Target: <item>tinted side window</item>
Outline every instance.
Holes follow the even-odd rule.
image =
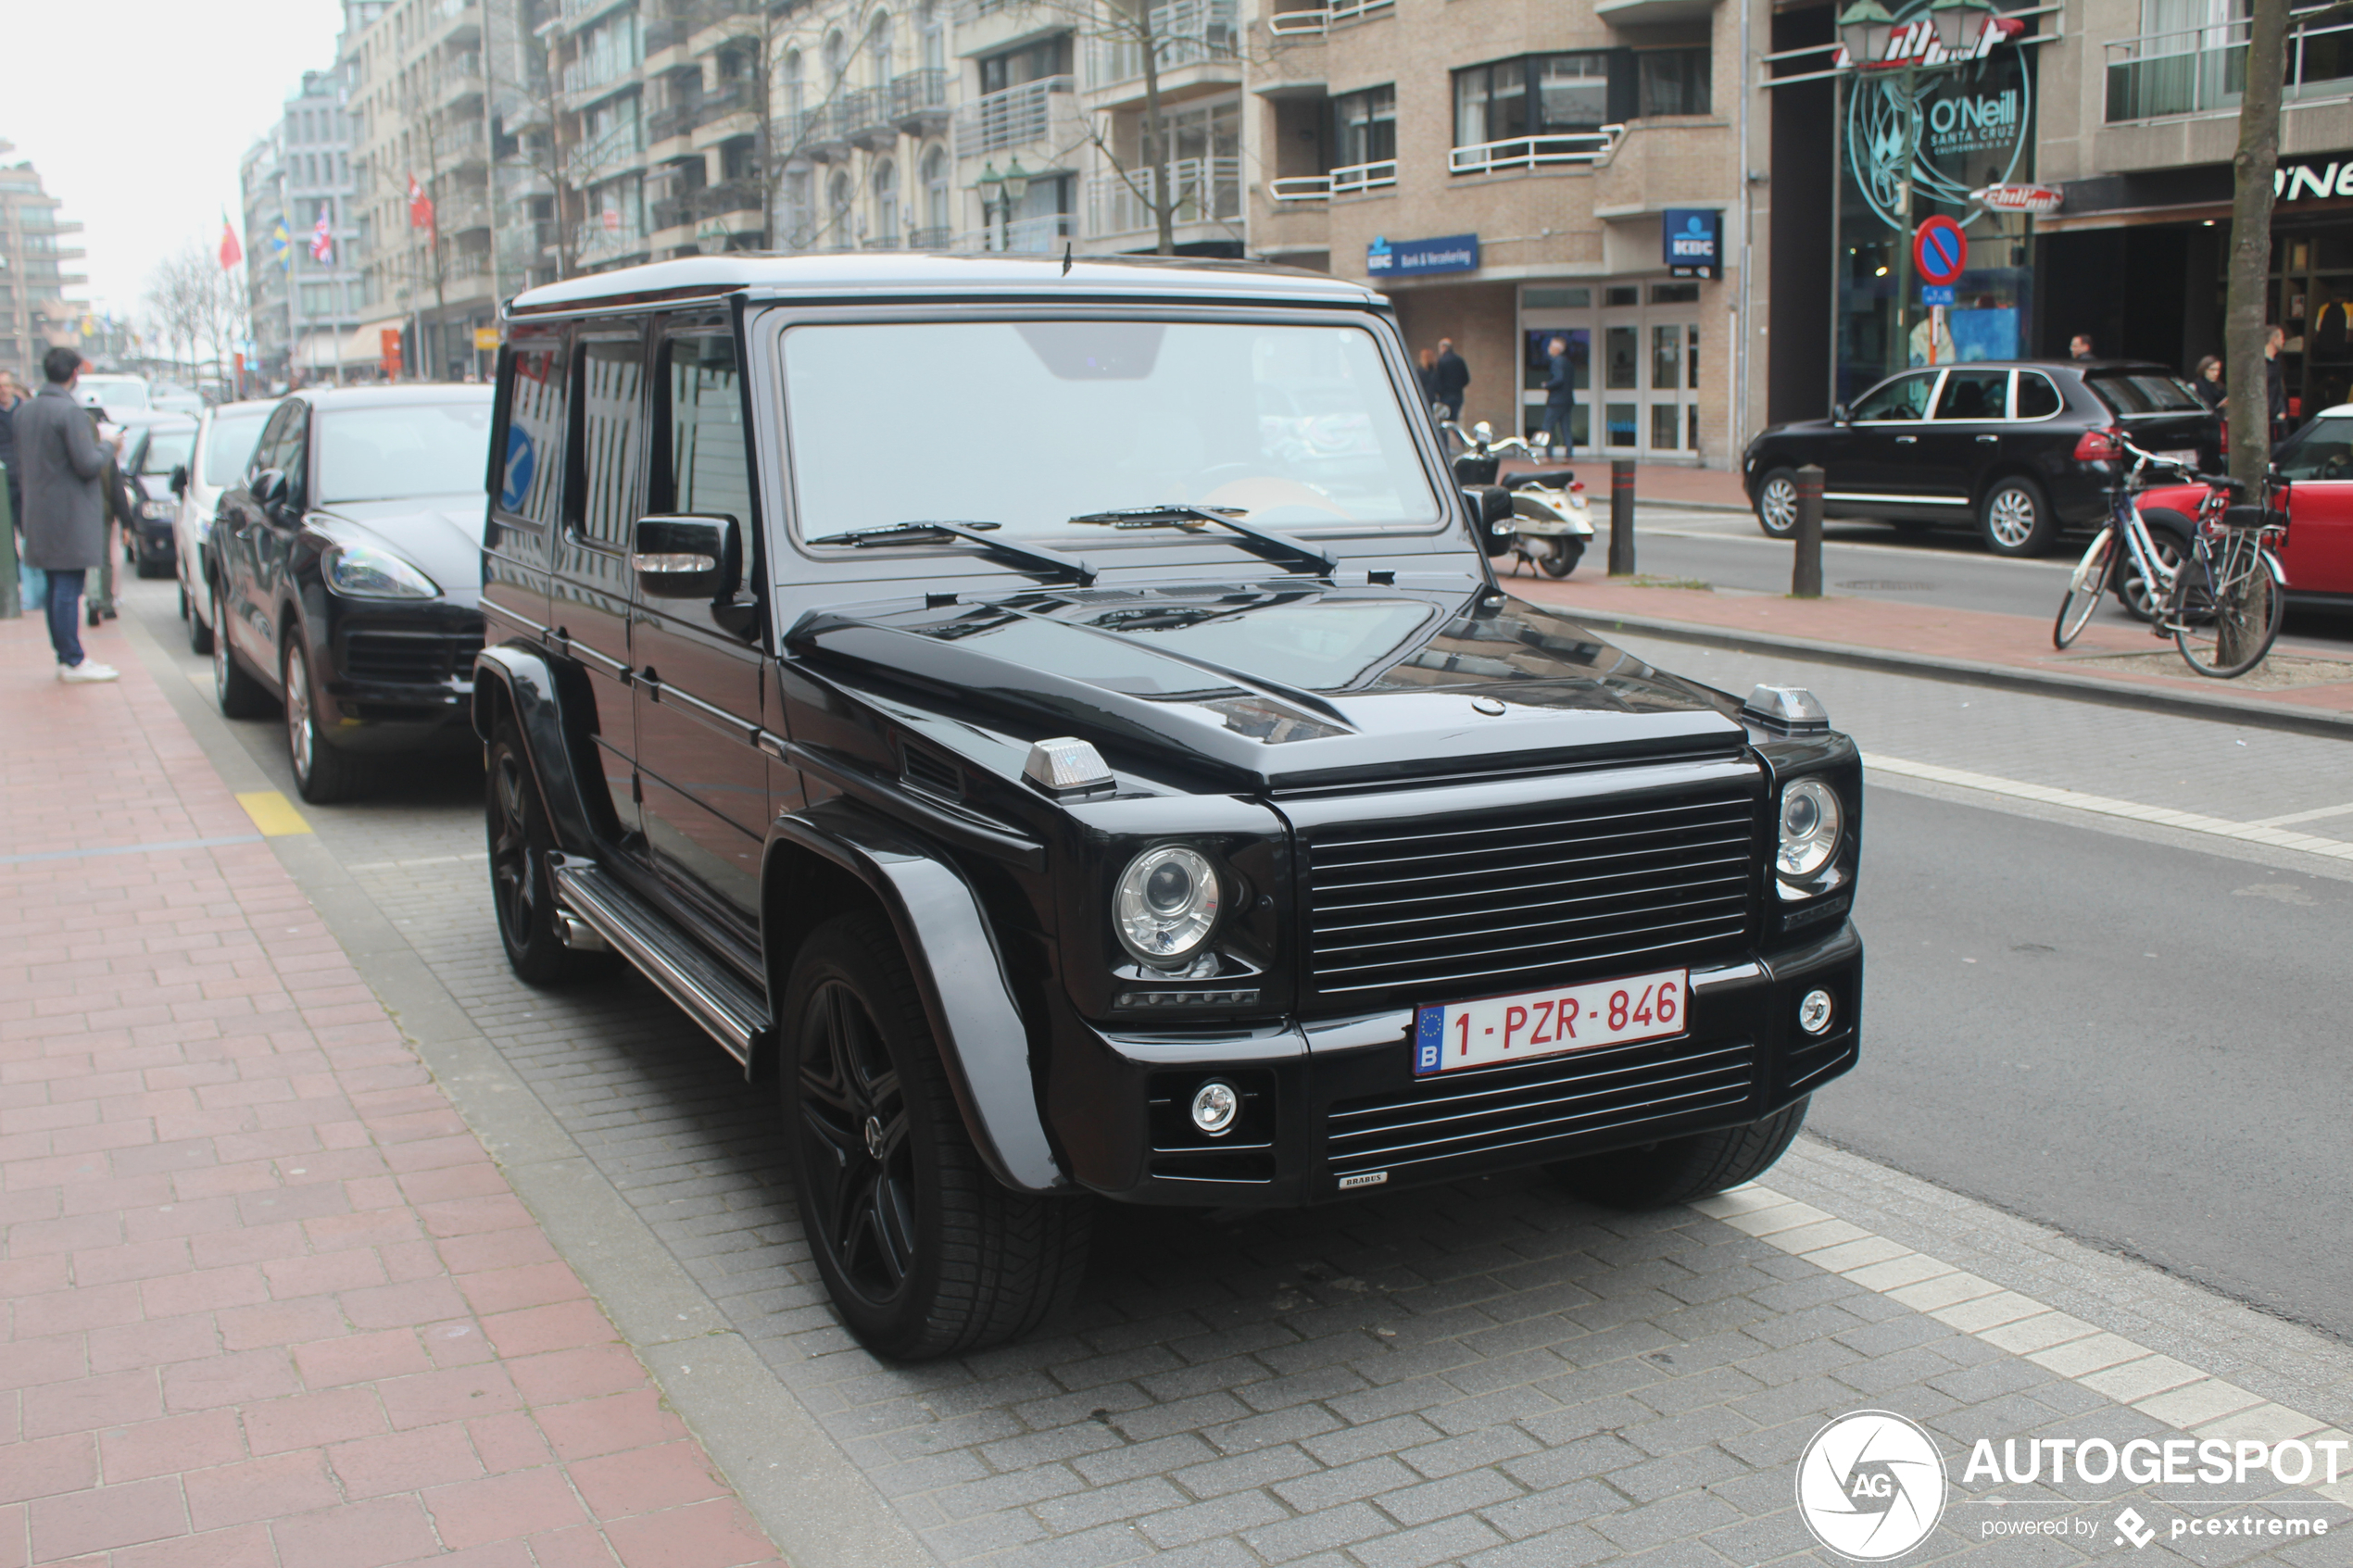
[[[2275,462],[2281,473],[2288,479],[2301,481],[2353,479],[2353,418],[2322,418],[2303,428],[2276,449]]]
[[[568,384],[561,370],[561,339],[556,338],[518,344],[510,358],[507,393],[509,413],[498,479],[495,488],[498,511],[545,528],[558,521],[563,461]]]
[[[1853,410],[1853,418],[1858,421],[1878,420],[1917,420],[1926,418],[1929,398],[1935,386],[1937,372],[1931,371],[1904,376],[1881,385],[1865,395]]]
[[[2204,406],[2186,384],[2176,378],[2153,371],[2087,376],[2085,383],[2110,409],[2120,415],[2158,412],[2202,412]]]
[[[576,431],[579,436],[572,523],[585,539],[610,548],[625,549],[642,502],[646,421],[644,345],[639,337],[583,343],[578,357]]]
[[[1935,418],[1941,420],[1998,420],[2007,417],[2008,370],[1955,370],[1948,374],[1938,401]]]
[[[2040,419],[2059,413],[2062,406],[2061,397],[2055,385],[2045,377],[2036,372],[2022,371],[2019,374],[2016,417],[2021,420]]]
[[[271,416],[253,454],[251,472],[274,468],[283,470],[287,466],[286,459],[293,447],[292,433],[297,427],[302,406],[291,402],[280,406]]]
[[[668,426],[662,441],[672,494],[667,507],[677,513],[726,514],[748,525],[750,520],[750,489],[741,411],[739,370],[733,334],[724,331],[671,337],[666,344]]]

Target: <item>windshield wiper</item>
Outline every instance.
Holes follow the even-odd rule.
[[[1314,573],[1328,574],[1337,570],[1338,559],[1322,549],[1290,536],[1241,521],[1242,508],[1198,507],[1181,503],[1163,504],[1112,509],[1071,517],[1069,522],[1127,529],[1174,525],[1195,531],[1204,523],[1222,527],[1240,536],[1247,547],[1259,556]]]
[[[920,521],[846,533],[810,541],[817,545],[847,545],[860,548],[961,540],[1046,581],[1074,580],[1081,586],[1092,585],[1098,576],[1094,568],[1083,558],[1008,539],[992,537],[984,531],[1002,527],[997,522]]]

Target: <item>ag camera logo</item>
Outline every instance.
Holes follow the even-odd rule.
[[[1881,1562],[1903,1555],[1927,1539],[1945,1504],[1947,1483],[1942,1456],[1930,1434],[1905,1417],[1886,1411],[1864,1410],[1840,1418],[1821,1428],[1806,1449],[1797,1470],[1796,1497],[1801,1515],[1816,1538],[1832,1552],[1856,1562]]]

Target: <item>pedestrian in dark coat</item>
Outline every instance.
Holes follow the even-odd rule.
[[[0,464],[6,468],[6,484],[10,502],[10,515],[12,519],[21,520],[21,487],[14,445],[12,413],[25,399],[25,395],[11,372],[0,369]]]
[[[1466,385],[1471,377],[1466,364],[1455,351],[1451,339],[1441,339],[1434,371],[1436,400],[1447,406],[1449,420],[1460,420]]]
[[[2222,361],[2216,356],[2207,355],[2198,361],[2191,385],[2203,404],[2210,409],[2221,410],[2226,399],[2226,390],[2222,377]]]
[[[107,544],[107,508],[102,484],[108,457],[87,411],[71,396],[83,362],[78,351],[62,347],[50,350],[43,363],[48,384],[13,414],[15,444],[21,467],[25,509],[23,529],[27,562],[47,572],[49,629],[61,679],[72,683],[115,680],[119,672],[85,658],[76,626],[84,573],[102,563]]]
[[[2269,329],[2264,346],[2268,415],[2271,440],[2275,443],[2284,438],[2288,430],[2289,409],[2283,366],[2279,357],[2284,343],[2284,329],[2275,325]]]
[[[1561,447],[1573,456],[1573,414],[1575,399],[1574,374],[1567,339],[1555,335],[1547,345],[1548,367],[1546,384],[1547,403],[1541,434],[1550,438],[1548,444]]]

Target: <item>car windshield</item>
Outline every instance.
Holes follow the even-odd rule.
[[[175,467],[187,462],[193,448],[195,433],[193,430],[158,431],[151,439],[142,465],[142,472],[167,474]]]
[[[2157,371],[2086,375],[2086,385],[2114,412],[2120,415],[2205,411],[2205,406],[2187,384],[2177,378]]]
[[[2283,476],[2292,481],[2353,479],[2353,417],[2320,417],[2286,439],[2275,451],[2273,461]]]
[[[980,520],[1000,523],[1006,536],[1079,533],[1066,520],[1104,509],[1173,503],[1236,508],[1252,525],[1287,531],[1434,527],[1441,515],[1375,338],[1363,328],[1278,323],[1065,320],[1054,321],[815,325],[794,328],[786,337],[786,397],[800,536],[812,540],[916,520]],[[908,403],[911,375],[923,389],[919,406]]]
[[[203,481],[208,487],[227,488],[242,477],[253,455],[259,433],[271,410],[267,407],[245,413],[217,416],[206,442]]]
[[[83,376],[76,383],[75,391],[78,399],[85,403],[119,410],[144,409],[150,407],[149,389],[144,382],[129,378],[106,378]]]
[[[490,405],[485,398],[463,402],[403,404],[322,410],[318,420],[319,505],[482,492],[485,480]]]

